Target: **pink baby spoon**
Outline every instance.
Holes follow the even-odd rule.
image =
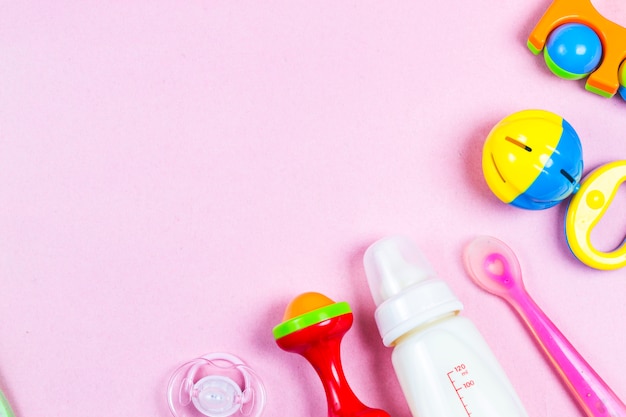
[[[464,264],[469,274],[477,285],[489,292],[502,298],[511,304],[527,325],[544,352],[564,382],[588,417],[626,417],[626,407],[615,394],[582,357],[535,303],[526,291],[522,279],[519,263],[514,253],[506,244],[492,237],[482,236],[477,238],[466,247],[464,254]]]

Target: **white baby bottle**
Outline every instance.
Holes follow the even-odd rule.
[[[376,242],[365,251],[364,263],[370,289],[377,307],[375,317],[384,345],[393,347],[392,362],[400,384],[414,417],[528,417],[526,412],[511,384],[483,337],[470,320],[457,314],[464,308],[446,283],[438,278],[426,259],[408,238],[400,237],[389,237]]]

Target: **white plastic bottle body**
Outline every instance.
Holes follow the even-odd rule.
[[[462,316],[452,315],[408,333],[398,339],[392,355],[392,362],[404,394],[414,417],[527,417],[526,411],[506,375],[481,334],[471,321]]]

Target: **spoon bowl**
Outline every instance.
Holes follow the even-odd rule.
[[[477,285],[486,291],[507,299],[509,295],[514,289],[524,289],[521,273],[521,269],[517,258],[511,249],[503,242],[495,238],[488,236],[479,236],[466,247],[463,258],[465,266],[470,276]]]

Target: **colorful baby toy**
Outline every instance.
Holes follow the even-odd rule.
[[[581,181],[583,166],[581,145],[577,134],[569,123],[556,114],[541,110],[524,110],[506,117],[491,130],[484,144],[482,160],[483,172],[488,186],[501,201],[520,208],[535,210],[552,207],[574,194],[567,209],[565,232],[568,244],[573,254],[585,264],[597,269],[615,269],[626,266],[626,244],[611,252],[602,252],[593,247],[590,236],[593,229],[603,216],[616,194],[619,187],[626,179],[626,161],[618,161],[601,166]]]
[[[604,252],[594,248],[591,242],[591,232],[605,213],[616,194],[620,185],[626,181],[626,161],[618,161],[601,166],[585,177],[585,181],[572,199],[568,207],[565,222],[565,231],[568,244],[573,254],[584,263],[597,269],[603,269],[607,270],[620,268],[626,265],[626,245],[623,244],[614,251]]]
[[[14,417],[14,414],[10,405],[4,394],[0,390],[0,417]]]
[[[554,0],[532,31],[528,39],[527,46],[535,54],[539,54],[543,49],[546,62],[553,73],[565,79],[580,79],[588,76],[585,89],[605,97],[612,97],[617,91],[626,101],[626,33],[626,29],[602,16],[594,7],[590,0]]]
[[[346,302],[335,302],[322,294],[311,292],[296,297],[288,306],[284,315],[283,322],[272,329],[277,344],[284,350],[300,354],[308,360],[313,366],[321,380],[326,393],[328,405],[328,417],[389,417],[389,414],[384,411],[367,407],[355,395],[348,384],[343,371],[340,356],[340,344],[343,337],[353,324],[353,317],[350,307]]]
[[[508,204],[525,209],[543,209],[554,206],[566,198],[577,189],[583,172],[582,150],[579,138],[572,126],[563,118],[551,112],[540,110],[525,110],[511,115],[500,121],[490,132],[484,144],[482,162],[484,176],[490,188],[499,199]]]

